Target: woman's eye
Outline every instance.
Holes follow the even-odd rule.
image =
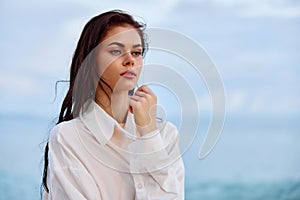
[[[134,56],[141,56],[142,54],[142,52],[140,51],[133,51],[132,54]]]
[[[121,50],[111,50],[110,53],[114,55],[121,55],[122,51],[121,53]]]

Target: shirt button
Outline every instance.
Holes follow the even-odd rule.
[[[140,182],[137,186],[138,189],[141,189],[143,186],[142,182],[141,184]]]

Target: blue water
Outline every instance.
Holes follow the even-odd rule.
[[[273,182],[258,182],[250,183],[246,182],[208,181],[201,181],[197,184],[191,185],[188,184],[186,188],[186,200],[196,200],[200,199],[211,200],[235,199],[256,200],[266,200],[287,199],[292,200],[300,199],[300,181],[293,181],[285,180],[287,181]],[[2,173],[1,171],[0,176],[1,177],[0,184],[0,199],[3,200],[30,200],[39,199],[39,183],[33,178],[29,176],[15,175],[11,175],[7,173]]]
[[[249,200],[261,200],[292,199],[300,199],[300,181],[291,181],[269,182],[256,182],[252,183],[244,182],[228,182],[224,181],[222,182],[214,181],[209,182],[200,182],[192,186],[187,186],[187,192],[186,199],[194,200],[198,199],[213,200],[221,200],[225,199],[232,200],[238,199]]]
[[[256,122],[242,124],[241,119],[229,120],[226,123],[223,134],[213,151],[205,159],[199,160],[197,156],[203,137],[200,133],[192,145],[184,155],[183,157],[186,169],[186,199],[190,200],[207,199],[205,200],[232,199],[262,199],[266,200],[283,199],[300,199],[300,138],[299,125],[291,121],[280,123],[280,126],[274,125],[275,121],[268,121],[268,123]],[[0,200],[34,200],[40,198],[40,183],[42,171],[42,158],[44,142],[51,127],[51,118],[47,117],[23,115],[0,115]],[[235,123],[240,124],[239,127],[231,125]]]

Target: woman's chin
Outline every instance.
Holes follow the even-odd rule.
[[[126,84],[128,85],[123,85],[114,89],[114,92],[127,92],[135,88],[136,84]]]
[[[123,81],[119,81],[114,88],[114,91],[117,92],[123,91],[126,92],[124,91],[128,92],[130,90],[134,89],[136,87],[137,83],[137,81],[135,80],[123,80],[125,81],[121,80]]]

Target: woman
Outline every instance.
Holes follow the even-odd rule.
[[[44,190],[44,199],[72,199],[76,200],[85,199],[100,199],[105,200],[126,199],[184,199],[184,168],[178,147],[178,132],[174,126],[156,119],[156,104],[157,100],[155,94],[145,85],[140,87],[134,92],[141,70],[145,53],[147,49],[144,32],[144,26],[136,21],[129,15],[122,11],[115,10],[101,14],[91,19],[84,28],[76,48],[71,64],[69,89],[62,105],[57,124],[52,130],[45,151],[45,162],[43,180]]]

